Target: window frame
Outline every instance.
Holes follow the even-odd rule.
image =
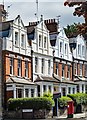
[[[18,46],[18,41],[19,43],[18,38],[19,40],[18,36],[18,32],[15,31],[15,46]]]
[[[13,76],[14,70],[14,58],[11,57],[10,60],[10,74],[12,74]]]
[[[25,35],[23,34],[21,34],[21,47],[24,48],[25,46]],[[22,40],[22,38],[23,38],[23,39]]]
[[[28,61],[25,61],[25,77],[28,77]]]
[[[48,73],[50,76],[51,68],[51,60],[48,60]]]
[[[35,57],[35,71],[37,74],[38,64],[38,59],[39,58]]]
[[[18,59],[18,76],[21,76],[21,71],[22,63],[21,59]]]
[[[44,71],[45,61],[43,57],[41,63],[42,61],[42,64],[41,69],[42,67],[41,72],[44,73]]]
[[[42,47],[42,37],[39,33],[39,47]]]

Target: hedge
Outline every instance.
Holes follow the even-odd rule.
[[[59,98],[58,103],[59,101],[59,108],[62,108],[67,107],[67,102],[72,100],[72,99],[66,96],[61,96],[63,97]]]
[[[78,93],[76,94],[72,94],[66,95],[69,97],[74,101],[75,105],[82,104],[84,105],[87,104],[87,94],[85,93]]]
[[[35,98],[15,98],[17,99],[10,98],[7,103],[8,105],[8,110],[12,110],[25,109],[36,109],[34,110],[41,109],[47,109],[47,110],[52,108],[52,107],[54,103],[54,102],[51,98],[43,97],[39,97]]]

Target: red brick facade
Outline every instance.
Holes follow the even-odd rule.
[[[3,65],[4,72],[3,70],[4,74],[4,80],[8,79],[10,75],[10,60],[11,56],[10,55],[10,51],[9,53],[7,52],[3,52],[3,58],[4,62],[3,60],[4,66]],[[31,68],[31,57],[28,57],[20,55],[20,56],[21,58],[21,76],[19,77],[25,77],[25,63],[26,59],[24,58],[27,58],[28,62],[28,78],[32,79],[31,78],[32,73]],[[14,76],[18,76],[18,57],[19,55],[15,54],[13,54],[14,58],[13,56],[13,62],[14,60],[13,65],[13,74]],[[12,54],[12,53],[11,52],[11,54]]]
[[[62,61],[61,61],[58,63],[58,76],[61,78],[62,78],[62,64],[64,64],[64,76],[65,78],[68,78],[67,73],[68,72],[68,64],[67,64],[67,60],[65,64],[64,63],[62,63]],[[80,75],[81,73],[80,73],[80,63],[79,63],[79,60],[77,64],[77,75]],[[85,77],[85,64],[84,63],[82,64],[82,76]],[[70,80],[72,80],[72,62],[70,63],[71,65],[70,65],[70,72],[69,73],[70,73]],[[54,73],[56,74],[56,62],[54,62]],[[75,75],[75,69],[73,65],[73,75]],[[74,77],[74,76],[73,76]],[[74,79],[74,78],[73,78]]]

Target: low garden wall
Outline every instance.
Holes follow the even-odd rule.
[[[39,110],[33,110],[30,112],[28,112],[28,110],[24,112],[22,111],[24,110],[12,111],[6,111],[4,115],[5,118],[7,118],[11,119],[9,118],[13,119],[11,118],[18,119],[44,119],[48,117],[50,112],[50,111],[45,109],[41,109]]]

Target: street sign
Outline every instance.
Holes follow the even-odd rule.
[[[53,99],[56,99],[61,97],[61,93],[54,93],[53,95]]]
[[[21,111],[26,112],[33,112],[33,109],[24,109]]]

